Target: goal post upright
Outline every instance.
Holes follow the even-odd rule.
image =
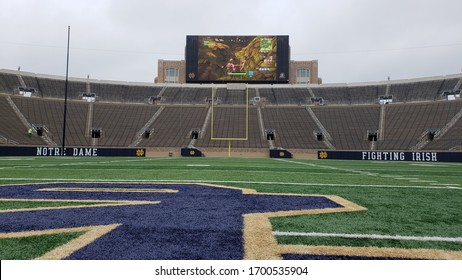
[[[231,157],[231,141],[248,141],[249,135],[249,98],[248,85],[246,82],[245,87],[245,96],[246,100],[245,105],[245,136],[244,138],[240,137],[215,137],[214,132],[214,124],[215,94],[216,96],[214,84],[212,84],[212,98],[211,125],[211,140],[214,141],[228,141],[228,157]]]

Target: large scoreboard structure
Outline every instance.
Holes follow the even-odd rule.
[[[288,83],[289,79],[289,63],[290,57],[289,36],[264,36],[187,36],[186,41],[186,83],[231,83],[235,82],[244,83]]]

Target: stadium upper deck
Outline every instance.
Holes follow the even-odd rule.
[[[462,74],[405,80],[345,84],[305,84],[301,85],[261,84],[248,85],[250,98],[255,102],[255,96],[267,105],[302,105],[319,104],[323,105],[332,104],[344,105],[357,104],[378,104],[380,97],[392,97],[392,102],[432,101],[445,99],[455,90],[460,90],[461,86]],[[226,84],[165,84],[137,83],[117,81],[105,81],[92,79],[70,78],[68,97],[73,100],[81,100],[85,94],[94,94],[97,101],[112,102],[147,103],[154,100],[159,104],[204,104],[211,95],[212,88],[217,89],[220,101],[224,104],[235,105],[244,105],[245,102],[232,97],[233,91],[229,89]],[[0,70],[0,92],[8,94],[19,94],[22,90],[30,91],[32,96],[36,96],[44,98],[64,98],[64,77],[6,70]]]

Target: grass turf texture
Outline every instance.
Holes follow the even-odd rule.
[[[462,209],[459,204],[462,199],[462,164],[452,163],[382,162],[360,161],[322,161],[258,159],[179,158],[56,158],[0,158],[0,184],[16,184],[50,182],[89,182],[93,181],[168,182],[202,182],[255,189],[261,192],[337,195],[369,209],[361,212],[313,215],[271,219],[275,231],[341,233],[393,235],[462,237]],[[432,248],[452,250],[461,250],[462,243],[376,240],[366,239],[354,240],[343,238],[279,237],[278,241],[283,244],[327,245],[340,246],[380,246],[406,248]]]
[[[78,237],[84,233],[82,232],[71,232],[73,233],[50,234],[38,236],[15,238],[8,238],[0,239],[0,249],[0,259],[5,260],[25,260],[34,259],[41,256],[49,251],[66,243],[73,239]]]
[[[51,207],[55,207],[76,206],[84,206],[104,204],[104,202],[100,203],[96,202],[41,202],[21,201],[0,201],[0,210],[4,210],[25,209],[34,208]]]

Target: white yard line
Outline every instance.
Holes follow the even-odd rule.
[[[457,187],[462,185],[459,184],[452,184],[436,183],[432,183],[429,185],[442,186],[450,186]]]
[[[462,243],[462,237],[441,237],[437,236],[433,237],[429,236],[413,236],[391,235],[367,234],[356,234],[334,233],[329,233],[307,232],[286,232],[274,231],[273,234],[277,236],[295,236],[318,237],[330,237],[360,239],[375,239],[392,240],[413,241],[436,242],[449,242]]]
[[[437,181],[429,180],[412,180],[409,182],[416,183],[438,183]]]
[[[190,183],[205,183],[226,184],[230,183],[245,184],[275,185],[319,187],[354,187],[377,188],[400,188],[423,189],[453,189],[462,190],[459,184],[453,184],[437,185],[435,181],[430,186],[412,185],[403,186],[399,185],[378,185],[344,184],[316,183],[281,182],[263,181],[246,181],[224,180],[182,180],[160,179],[139,180],[139,179],[132,180],[122,179],[94,179],[70,178],[66,179],[62,178],[29,178],[22,177],[18,178],[0,178],[0,180],[9,181],[32,181],[55,182],[138,182],[167,182]],[[380,176],[378,174],[362,171],[340,168],[329,166],[324,166],[311,163],[292,161],[281,159],[274,159],[276,160],[290,163],[310,166],[334,170],[349,172],[351,174],[343,174],[346,175],[356,175],[358,174],[372,176]],[[90,162],[70,163],[51,165],[47,165],[47,167],[69,165],[81,165],[91,163],[108,163],[132,161],[142,161],[148,159],[137,159],[135,160],[119,160],[100,162]],[[393,179],[402,180],[418,180],[418,178],[398,178],[399,176]],[[156,158],[147,160],[154,160],[171,159],[173,158]],[[383,175],[388,177],[390,175]]]
[[[68,166],[73,166],[90,165],[107,164],[111,163],[132,162],[147,161],[160,160],[164,160],[173,159],[169,157],[167,158],[152,158],[134,159],[120,160],[98,161],[99,162],[93,161],[89,161],[70,163],[45,164],[35,165],[23,165],[15,166],[1,167],[0,169],[13,169],[30,168],[34,168],[41,167],[39,168],[47,167]]]
[[[282,161],[284,162],[297,164],[310,166],[315,167],[342,171],[351,173],[356,174],[371,176],[379,176],[379,174],[366,171],[357,170],[341,168],[330,166],[326,166],[310,163],[301,162],[289,160],[281,159],[276,159],[274,160]]]
[[[416,163],[412,164],[409,165],[413,166],[430,167],[446,167],[450,165],[448,165],[439,163],[439,164],[423,163]]]
[[[23,161],[30,160],[34,160],[34,158],[0,158],[0,161]]]
[[[422,180],[418,178],[404,177],[403,177],[399,175],[392,176],[394,175],[382,175],[375,173],[364,171],[350,169],[338,168],[336,167],[319,165],[311,163],[300,162],[291,160],[281,159],[274,159],[276,160],[285,162],[298,164],[310,166],[330,169],[343,171],[348,172],[355,174],[365,175],[370,176],[375,176],[385,178],[391,178],[397,180],[403,180],[408,181],[411,183],[431,183],[429,187],[426,188],[433,188],[430,186],[435,186],[439,185],[438,181],[430,180]],[[461,185],[457,184],[453,184],[455,185],[445,185],[443,186],[451,187],[457,189]],[[423,186],[419,186],[419,188],[424,188]],[[407,186],[410,187],[416,187],[414,186]],[[396,187],[398,186],[394,186],[392,187]]]
[[[376,188],[400,188],[423,189],[453,189],[462,190],[462,188],[454,186],[425,186],[413,185],[409,186],[389,185],[372,185],[350,184],[341,184],[319,183],[309,183],[287,182],[256,181],[247,181],[225,180],[183,180],[161,179],[151,179],[147,180],[139,179],[106,179],[74,178],[26,178],[23,177],[19,178],[0,178],[0,181],[29,181],[58,182],[105,182],[109,183],[114,182],[124,182],[128,183],[132,182],[149,183],[160,183],[165,182],[172,183],[200,183],[223,184],[233,183],[238,184],[246,184],[275,185],[296,186],[319,187],[353,187]]]

